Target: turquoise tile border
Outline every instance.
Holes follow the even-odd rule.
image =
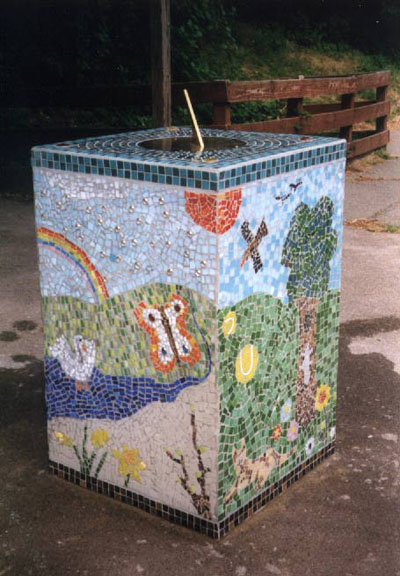
[[[248,144],[246,148],[216,152],[215,162],[211,163],[209,158],[202,162],[191,153],[168,153],[141,148],[138,143],[144,139],[166,136],[189,136],[189,129],[183,128],[176,131],[169,131],[165,129],[151,130],[95,139],[89,139],[36,147],[32,149],[32,166],[78,173],[124,178],[129,180],[171,185],[210,191],[224,190],[262,179],[344,158],[346,154],[346,141],[321,137],[303,137],[296,135],[283,135],[211,130],[205,130],[203,134],[211,136],[232,137],[243,140]],[[205,162],[209,163],[209,167],[205,170]]]

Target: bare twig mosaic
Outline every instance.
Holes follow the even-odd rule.
[[[174,454],[169,450],[165,451],[166,455],[174,462],[181,466],[182,473],[178,479],[179,483],[189,496],[195,509],[198,513],[206,518],[211,518],[210,509],[210,499],[206,490],[206,474],[211,470],[204,465],[202,455],[205,451],[205,446],[198,446],[197,437],[197,430],[194,410],[190,415],[190,423],[192,430],[192,440],[193,446],[197,459],[197,466],[198,470],[196,476],[196,480],[200,488],[200,493],[197,492],[194,484],[191,484],[184,456],[179,450],[175,450]]]

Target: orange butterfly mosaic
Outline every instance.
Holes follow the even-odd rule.
[[[199,346],[193,336],[186,328],[186,319],[188,311],[188,304],[182,297],[173,293],[165,305],[157,306],[149,306],[142,300],[134,310],[134,315],[138,324],[150,335],[150,359],[155,368],[164,373],[170,373],[177,363],[183,362],[192,366],[200,360],[201,354]]]

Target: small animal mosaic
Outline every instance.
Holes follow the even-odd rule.
[[[267,480],[274,468],[281,466],[296,452],[296,445],[284,455],[278,453],[275,449],[270,448],[263,454],[259,457],[253,460],[246,457],[246,449],[245,440],[243,439],[239,450],[235,449],[232,456],[236,479],[235,483],[225,497],[225,502],[229,503],[239,492],[253,483],[258,491],[264,487]]]
[[[291,197],[291,196],[302,184],[301,180],[295,184],[293,183],[292,182],[289,186],[289,190],[286,194],[274,196],[276,200],[280,200],[282,204]]]
[[[77,390],[81,390],[83,385],[84,390],[88,390],[88,381],[92,374],[95,365],[96,355],[96,349],[95,342],[86,340],[81,335],[77,335],[73,338],[74,346],[74,352],[64,335],[61,335],[50,349],[51,354],[59,361],[64,372],[72,379],[76,381],[76,386]]]

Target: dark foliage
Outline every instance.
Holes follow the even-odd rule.
[[[118,0],[8,0],[2,7],[2,16],[0,20],[1,39],[0,54],[0,73],[8,87],[17,90],[27,86],[46,86],[72,84],[143,82],[149,80],[150,49],[148,8],[146,1]]]
[[[27,86],[80,85],[85,84],[150,82],[150,50],[149,1],[142,0],[7,0],[2,7],[2,15],[0,19],[0,75],[8,90],[17,91]],[[172,1],[172,44],[173,78],[177,80],[212,78],[223,72],[217,65],[218,56],[206,59],[199,56],[209,47],[217,45],[222,51],[229,52],[234,44],[223,4],[209,0],[198,0],[195,4],[189,0]]]
[[[376,67],[387,67],[388,57],[394,62],[400,57],[400,2],[396,0],[220,0],[171,0],[172,81],[207,80],[219,78],[244,79],[250,77],[242,65],[247,42],[255,46],[262,40],[258,53],[268,62],[270,75],[275,77],[285,73],[277,64],[286,39],[294,40],[298,45],[320,47],[322,52],[350,45],[368,52],[386,55],[381,64],[375,57]],[[16,101],[15,95],[28,95],[19,99],[29,105],[29,90],[43,90],[52,86],[75,86],[105,84],[150,83],[150,47],[149,0],[3,0],[1,4],[0,31],[0,84],[9,102]],[[235,121],[255,120],[280,116],[280,102],[234,105],[233,116]],[[97,109],[96,114],[101,125],[103,116],[109,124],[122,125],[119,111],[110,112],[105,103],[105,110]],[[127,124],[137,126],[147,122],[148,108],[129,112]],[[211,120],[211,106],[199,105],[196,112],[203,123]],[[246,24],[257,33],[250,37],[240,36],[239,27]],[[25,109],[18,109],[19,119],[14,116],[10,123],[25,124]],[[186,120],[184,111],[177,109],[175,121]],[[78,124],[86,121],[81,113]],[[93,123],[91,115],[87,122]]]
[[[235,7],[239,18],[251,22],[263,22],[276,23],[287,29],[292,37],[300,44],[313,45],[323,42],[344,43],[366,52],[377,53],[382,53],[392,57],[400,56],[400,2],[395,0],[242,0],[227,0],[226,5]]]
[[[67,84],[147,82],[150,77],[150,36],[148,11],[149,1],[143,0],[3,0],[0,22],[0,72],[2,84],[15,91],[25,86],[46,86]],[[234,21],[273,23],[286,28],[298,43],[315,45],[321,42],[347,43],[365,51],[383,52],[394,56],[400,52],[400,3],[396,0],[229,0],[220,3],[210,0],[172,0],[172,52],[174,80],[207,79],[227,76],[230,70],[225,69],[230,55],[234,55],[237,45],[232,28]]]

